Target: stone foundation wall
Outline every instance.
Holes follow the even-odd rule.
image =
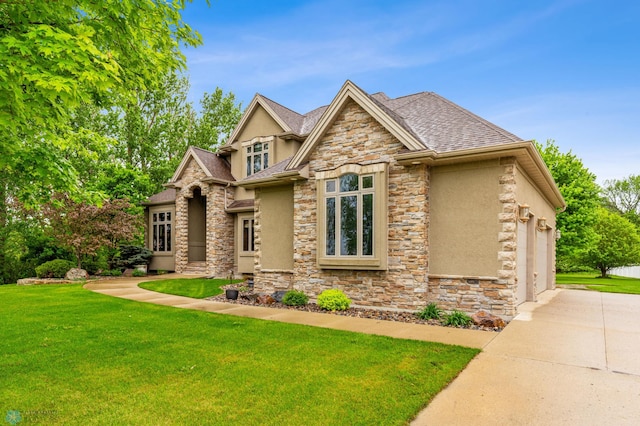
[[[472,277],[437,275],[430,275],[428,296],[429,302],[435,302],[440,308],[450,311],[456,309],[471,313],[483,310],[506,319],[511,319],[514,315],[513,308],[509,301],[512,291],[507,282],[496,277]]]
[[[254,291],[261,293],[272,293],[276,291],[286,291],[296,289],[294,285],[294,272],[285,270],[263,270],[254,274]]]

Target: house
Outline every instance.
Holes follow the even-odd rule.
[[[256,291],[300,289],[313,298],[326,288],[340,288],[358,305],[414,311],[433,301],[443,308],[472,312],[484,310],[508,319],[516,314],[518,305],[555,286],[555,216],[565,203],[535,146],[433,93],[425,92],[392,99],[383,93],[369,94],[347,80],[330,104],[301,115],[259,94],[254,97],[227,143],[215,153],[190,147],[165,190],[148,199],[148,246],[155,252],[150,268],[201,273],[218,276],[238,275],[253,276]]]

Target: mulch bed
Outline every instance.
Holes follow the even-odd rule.
[[[414,312],[404,311],[394,311],[378,309],[358,307],[351,307],[344,311],[327,311],[312,303],[302,306],[289,306],[279,302],[268,304],[260,303],[247,297],[252,292],[241,292],[237,300],[227,299],[224,293],[220,295],[207,298],[205,299],[220,302],[281,309],[295,310],[318,313],[333,315],[354,317],[408,323],[448,327],[438,320],[424,320],[419,318]],[[483,327],[473,324],[466,327],[456,327],[466,329],[499,332],[502,328],[493,328]]]

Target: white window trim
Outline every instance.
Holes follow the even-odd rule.
[[[333,170],[316,172],[317,206],[317,262],[319,267],[325,269],[349,269],[372,270],[387,270],[388,244],[387,184],[387,163],[377,163],[369,165],[347,164]],[[326,181],[336,179],[346,174],[367,175],[372,175],[374,180],[374,210],[373,214],[374,228],[373,255],[353,255],[343,256],[339,254],[338,234],[336,234],[336,255],[326,255],[326,199],[334,194],[339,197],[338,186],[335,193],[327,194],[326,189]],[[361,244],[361,235],[358,235],[359,246]]]

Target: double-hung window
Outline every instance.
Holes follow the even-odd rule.
[[[385,269],[387,255],[386,164],[375,164],[366,166],[354,165],[346,165],[337,170],[326,172],[318,172],[316,176],[318,193],[318,264],[324,268]]]

